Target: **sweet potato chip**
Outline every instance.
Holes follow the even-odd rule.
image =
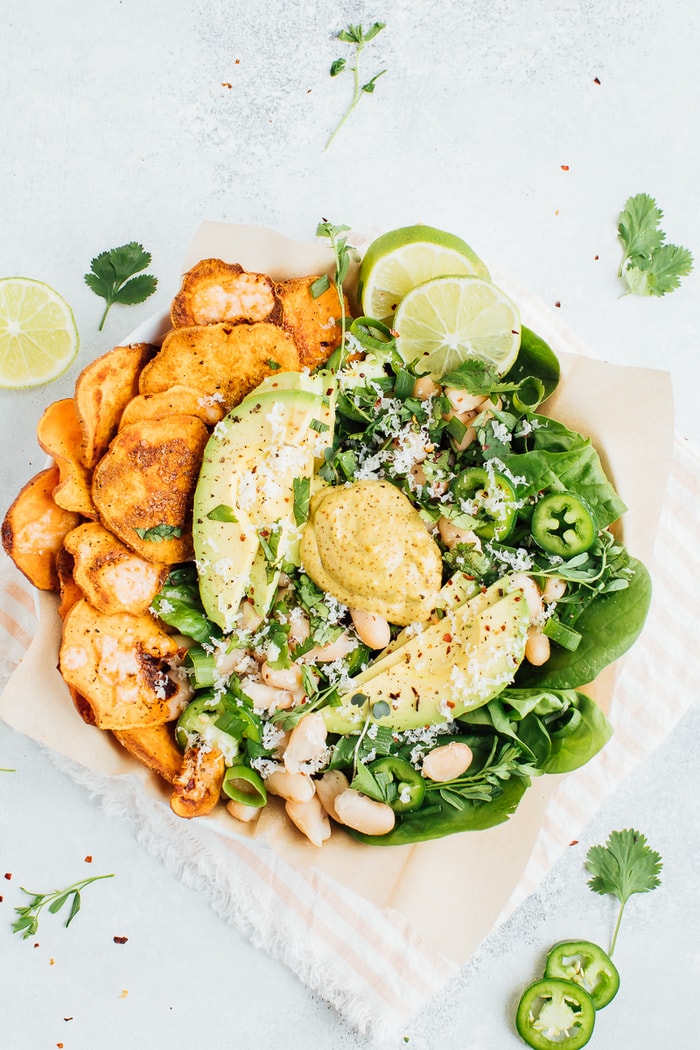
[[[206,815],[214,809],[220,798],[225,766],[223,755],[216,748],[210,749],[191,747],[186,750],[182,770],[173,783],[174,790],[169,801],[173,812],[182,817],[189,818]]]
[[[94,467],[106,450],[117,429],[125,405],[138,393],[138,378],[141,370],[156,348],[144,343],[116,347],[90,363],[78,376],[75,388],[75,403],[82,434],[82,462],[89,468]]]
[[[51,403],[44,412],[37,427],[37,439],[41,448],[53,458],[59,471],[59,480],[53,492],[53,498],[60,507],[80,514],[93,520],[98,516],[91,497],[91,473],[82,463],[82,432],[73,397]]]
[[[125,729],[162,724],[178,715],[187,696],[186,687],[171,670],[180,653],[177,642],[162,630],[151,615],[133,616],[126,613],[111,615],[102,614],[83,599],[74,605],[65,618],[59,657],[59,668],[65,681],[86,700],[93,712],[96,725],[102,729]]]
[[[125,408],[119,425],[120,429],[144,419],[154,419],[176,414],[184,414],[196,416],[209,426],[213,426],[222,419],[225,413],[221,401],[214,397],[206,396],[197,390],[178,384],[158,393],[141,394],[133,398]]]
[[[205,325],[222,322],[236,323],[242,322],[277,321],[280,315],[280,307],[274,293],[272,281],[267,275],[245,271],[239,264],[229,264],[217,259],[209,258],[199,262],[184,275],[182,285],[171,306],[171,320],[174,327]]]
[[[210,434],[200,419],[187,415],[175,415],[163,419],[145,420],[121,429],[96,468],[93,477],[93,498],[103,524],[131,549],[148,561],[168,565],[192,559],[193,553],[191,531],[192,502],[204,448]]]
[[[59,592],[60,598],[58,608],[58,615],[63,621],[71,607],[84,597],[82,590],[75,581],[73,574],[73,556],[66,550],[65,545],[56,553],[56,567],[59,583]],[[72,530],[66,535],[69,536],[76,530]]]
[[[63,549],[73,557],[73,577],[75,582],[92,605],[101,612],[110,614],[124,612],[136,615],[147,611],[155,595],[161,588],[169,571],[167,566],[147,561],[135,554],[107,529],[97,522],[89,522],[79,526],[66,535]]]
[[[167,390],[177,383],[196,389],[206,396],[220,398],[226,413],[236,405],[267,376],[279,371],[298,371],[300,367],[298,353],[291,335],[275,325],[262,322],[253,324],[214,324],[207,326],[178,328],[167,334],[160,351],[141,373],[140,390],[145,394]]]
[[[52,494],[59,480],[59,469],[54,465],[39,472],[22,489],[8,510],[2,524],[2,541],[3,547],[16,566],[38,590],[59,591],[59,579],[56,566],[56,556],[63,543],[65,535],[80,523],[80,515],[57,506]]]
[[[168,782],[173,783],[180,773],[183,765],[183,754],[176,745],[167,724],[136,729],[114,730],[113,735],[129,753]]]
[[[76,710],[84,722],[89,725],[95,726],[96,722],[93,710],[87,699],[74,688],[71,686],[67,687]]]
[[[341,313],[336,289],[332,286],[315,299],[311,293],[311,287],[318,277],[310,276],[278,282],[275,286],[275,291],[282,304],[282,325],[292,335],[299,354],[300,368],[313,368],[327,361],[331,354],[340,344],[341,328],[337,320]]]

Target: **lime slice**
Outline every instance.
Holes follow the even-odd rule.
[[[414,362],[420,372],[427,371],[436,379],[457,367],[468,358],[477,358],[491,365],[499,375],[506,373],[517,357],[521,338],[521,325],[518,309],[506,294],[489,280],[475,276],[452,275],[435,278],[420,285],[408,293],[401,301],[395,315],[394,326],[399,333],[398,348],[405,362]]]
[[[75,359],[79,344],[78,332],[71,309],[62,297],[45,283],[27,278],[13,277],[0,280],[0,388],[20,388],[36,386],[49,382],[63,373]]]
[[[431,278],[447,274],[474,274],[488,279],[489,275],[487,268],[465,241],[452,234],[426,225],[416,225],[397,229],[384,234],[371,243],[361,263],[358,281],[358,291],[364,315],[383,321],[393,315],[401,299],[413,288]]]

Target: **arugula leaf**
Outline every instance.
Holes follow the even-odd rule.
[[[81,906],[81,890],[92,883],[100,880],[115,877],[112,874],[91,877],[73,884],[65,889],[51,891],[47,893],[36,893],[21,887],[22,892],[32,898],[27,905],[15,909],[18,917],[12,925],[13,932],[22,934],[24,940],[36,934],[38,929],[40,912],[46,905],[51,914],[55,914],[63,908],[66,903],[70,900],[70,907],[68,916],[64,925],[68,927],[79,911]]]
[[[365,83],[361,85],[359,75],[359,68],[360,56],[366,44],[372,40],[384,29],[386,24],[382,22],[375,22],[366,31],[361,24],[355,25],[351,24],[337,34],[337,39],[354,47],[354,59],[348,70],[353,74],[353,95],[347,110],[327,140],[325,148],[327,150],[338,132],[355,108],[363,94],[370,94],[374,92],[377,80],[387,71],[382,70]],[[343,73],[348,68],[346,58],[340,57],[333,61],[330,68],[330,76],[335,77]]]
[[[664,214],[653,198],[646,194],[641,193],[628,199],[618,221],[618,236],[623,246],[624,254],[617,275],[624,279],[630,292],[644,296],[661,296],[677,288],[680,283],[680,278],[689,274],[693,266],[693,255],[688,249],[665,242],[666,235],[659,226]]]
[[[91,272],[84,275],[85,281],[92,290],[106,301],[106,306],[99,325],[99,330],[102,330],[109,310],[114,303],[129,305],[141,303],[156,291],[157,278],[151,275],[143,274],[134,277],[151,264],[152,256],[137,242],[133,241],[100,254],[91,260]]]
[[[648,846],[646,837],[638,831],[631,829],[621,831],[612,831],[605,846],[594,846],[589,849],[584,867],[593,875],[588,884],[593,891],[602,895],[613,895],[619,900],[620,905],[609,954],[613,954],[625,905],[633,894],[651,891],[660,884],[659,873],[662,867],[661,856]]]

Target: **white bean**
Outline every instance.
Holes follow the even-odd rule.
[[[242,683],[243,691],[252,699],[255,708],[269,711],[286,710],[293,706],[297,696],[289,690],[279,689],[270,685],[250,679],[243,679]]]
[[[356,647],[356,641],[347,632],[343,632],[337,639],[322,646],[315,646],[310,650],[305,653],[302,659],[306,662],[333,662],[346,656]]]
[[[301,802],[309,801],[315,793],[315,785],[310,776],[302,773],[290,773],[285,770],[279,769],[269,774],[265,780],[265,787],[271,793],[290,801]]]
[[[300,607],[296,607],[290,611],[289,620],[289,640],[297,645],[306,641],[310,634],[310,623],[308,617]]]
[[[320,847],[331,835],[331,827],[327,814],[316,796],[305,802],[297,802],[289,800],[285,803],[285,810],[290,819],[295,825],[309,840],[315,846]]]
[[[263,807],[250,806],[240,802],[231,800],[227,803],[226,808],[230,815],[242,822],[246,823],[250,823],[256,820],[259,816]]]
[[[450,403],[455,413],[472,412],[481,408],[486,399],[484,395],[475,395],[469,394],[466,390],[452,387],[446,387],[444,392]]]
[[[468,425],[467,421],[463,419],[462,421],[467,425],[467,429],[460,440],[452,438],[451,442],[453,447],[456,452],[461,452],[470,446],[477,437],[477,433],[475,428]],[[473,416],[470,412],[469,419],[473,418]]]
[[[327,732],[325,720],[320,712],[312,712],[300,719],[297,724],[291,732],[287,746],[284,752],[284,764],[288,773],[300,773],[302,764],[317,759],[322,755],[326,745]]]
[[[457,526],[447,518],[443,516],[439,519],[438,526],[438,530],[445,545],[449,550],[460,543],[472,543],[477,550],[481,551],[481,543],[479,539],[473,531],[461,528]]]
[[[336,796],[334,806],[337,817],[340,822],[362,833],[370,835],[385,835],[393,829],[395,822],[395,814],[389,805],[372,799],[349,787]]]
[[[555,602],[562,598],[566,591],[567,587],[566,581],[560,577],[552,576],[547,578],[542,596],[544,601],[550,603]]]
[[[541,666],[549,659],[550,653],[550,645],[549,638],[538,629],[534,627],[529,627],[525,649],[525,657],[528,662],[535,666]]]
[[[381,649],[388,645],[391,639],[390,625],[386,619],[375,613],[351,608],[350,613],[353,624],[360,640],[371,649],[376,650]]]
[[[457,741],[452,741],[451,743],[437,747],[428,753],[423,761],[422,770],[423,775],[429,779],[438,782],[444,782],[457,778],[469,768],[473,759],[472,749],[467,744]]]
[[[266,660],[261,666],[261,676],[264,683],[277,689],[288,690],[292,692],[300,687],[302,680],[302,673],[301,668],[298,664],[294,663],[288,668],[273,668]]]
[[[263,619],[256,610],[252,602],[247,600],[242,602],[239,611],[239,616],[238,625],[242,631],[253,632],[259,627]]]
[[[424,400],[436,394],[440,391],[440,387],[428,374],[417,378],[414,384],[413,393],[413,397]]]
[[[316,779],[316,793],[325,811],[334,819],[338,819],[335,809],[335,800],[339,794],[349,788],[349,781],[346,775],[340,770],[328,770],[321,777]]]
[[[523,590],[531,620],[536,620],[542,616],[544,610],[542,599],[542,595],[538,586],[534,579],[526,573],[514,573],[511,577],[511,587],[517,588]]]

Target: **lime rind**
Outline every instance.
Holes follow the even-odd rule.
[[[79,335],[72,311],[64,299],[46,283],[29,278],[12,277],[0,279],[0,387],[8,389],[21,389],[42,385],[56,379],[68,369],[77,356],[79,345]]]

